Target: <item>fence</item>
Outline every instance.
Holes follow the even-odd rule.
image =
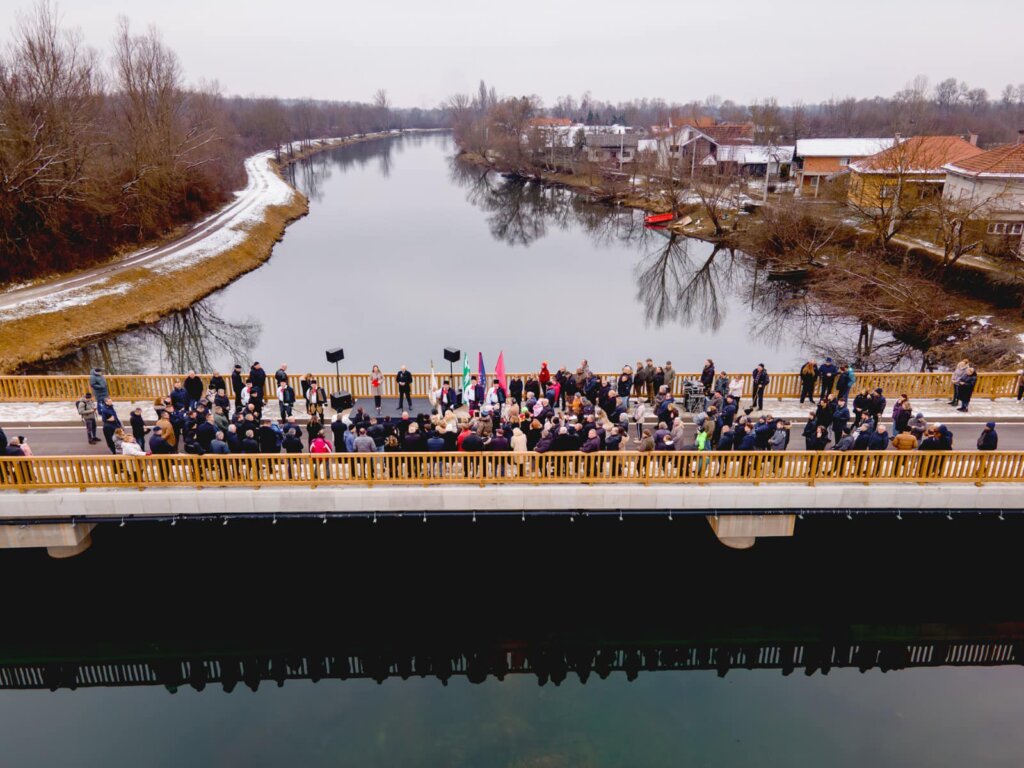
[[[87,375],[22,376],[0,375],[0,402],[73,401],[89,390]],[[882,388],[888,397],[904,394],[911,398],[929,398],[950,396],[952,392],[951,373],[858,373],[854,392]],[[110,375],[106,378],[111,397],[115,400],[141,401],[162,398],[170,392],[175,382],[183,379],[182,375],[162,374],[158,375]],[[320,373],[313,376],[329,392],[347,391],[357,398],[371,397],[370,373],[340,374]],[[992,398],[1016,396],[1017,374],[1013,372],[979,373],[974,398]],[[770,373],[771,381],[765,396],[781,399],[799,397],[801,386],[799,372]],[[431,373],[414,373],[412,387],[413,396],[425,397],[431,389]],[[675,396],[681,396],[684,381],[700,379],[698,373],[676,372],[674,380]],[[383,393],[385,397],[398,397],[398,391],[394,373],[383,376]],[[742,374],[745,398],[751,395],[751,374]],[[616,382],[619,373],[598,373],[610,382]],[[299,376],[292,375],[291,380],[300,398]],[[528,373],[509,373],[507,377],[526,380]],[[276,398],[276,389],[271,385],[266,395],[270,399]],[[233,396],[229,376],[225,376],[229,395]],[[439,371],[435,381],[440,382],[445,378]],[[210,374],[200,374],[205,382],[209,382]],[[271,373],[267,380],[274,381]]]
[[[209,455],[181,455],[128,458],[117,456],[0,458],[0,490],[181,487],[475,485],[608,484],[693,484],[830,483],[956,483],[1017,482],[1024,480],[1024,451],[976,452],[685,452],[543,453],[424,453]]]

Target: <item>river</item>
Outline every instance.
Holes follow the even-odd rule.
[[[535,370],[541,361],[574,367],[585,357],[595,370],[614,370],[642,359],[671,360],[677,370],[699,370],[710,356],[721,370],[749,370],[762,361],[772,370],[794,370],[809,356],[860,359],[865,367],[891,368],[919,365],[919,354],[879,331],[868,354],[857,346],[861,324],[814,307],[796,286],[772,281],[748,256],[644,227],[640,213],[595,204],[569,192],[492,173],[457,162],[449,135],[406,135],[327,151],[289,167],[290,180],[310,198],[310,215],[290,226],[267,263],[190,308],[154,324],[87,346],[69,358],[27,370],[62,371],[86,370],[96,362],[116,373],[229,370],[234,363],[260,360],[268,370],[287,362],[292,372],[327,370],[324,350],[340,346],[346,351],[342,371],[363,372],[376,362],[385,370],[444,368],[443,348],[457,346],[475,362],[479,351],[489,368],[503,351],[507,370]]]
[[[1004,646],[1024,639],[1015,593],[1021,520],[920,518],[907,514],[901,523],[890,516],[802,520],[793,539],[761,540],[751,551],[732,551],[717,543],[703,518],[491,520],[280,521],[105,524],[88,552],[66,561],[50,561],[42,551],[9,551],[0,556],[0,578],[8,586],[0,648],[0,681],[7,665],[43,665],[42,677],[59,681],[69,665],[94,663],[121,672],[145,663],[152,672],[145,684],[119,683],[80,671],[78,690],[0,689],[0,741],[4,766],[168,766],[434,766],[514,768],[722,766],[901,766],[1011,768],[1024,752],[1024,670],[1015,662],[976,666],[907,666],[907,647],[942,653],[949,643]],[[849,648],[884,648],[882,666],[784,671],[767,650]],[[683,671],[667,669],[688,654],[707,654],[707,648],[763,661],[764,669],[745,669],[746,661]],[[598,662],[585,678],[565,668],[609,649],[624,649],[639,670],[602,673]],[[221,672],[236,664],[236,682],[191,685],[183,667],[198,660]],[[485,671],[474,678],[452,671],[451,662],[468,655]],[[496,664],[527,658],[533,672],[495,675]],[[337,662],[358,656],[365,677]]]

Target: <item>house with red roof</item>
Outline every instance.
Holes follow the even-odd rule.
[[[945,165],[965,161],[984,152],[975,145],[977,137],[972,135],[969,141],[957,136],[914,136],[898,142],[887,149],[851,163],[849,167],[851,175],[848,194],[849,203],[859,209],[884,209],[895,204],[903,206],[915,205],[932,195],[942,195],[946,177]]]
[[[1017,143],[1000,146],[988,151],[947,163],[944,167],[946,175],[943,195],[948,199],[963,201],[985,218],[987,235],[986,250],[995,253],[1014,253],[1024,257],[1024,167],[1024,131],[1020,131]]]

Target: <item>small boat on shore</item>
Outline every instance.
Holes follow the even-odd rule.
[[[667,224],[675,218],[675,214],[668,212],[670,213],[649,214],[644,217],[644,223],[650,225],[663,224]]]
[[[773,280],[797,280],[806,278],[809,273],[809,267],[772,267],[768,269],[767,278]]]

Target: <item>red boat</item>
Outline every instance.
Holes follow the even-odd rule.
[[[676,216],[670,212],[669,213],[653,214],[646,215],[644,219],[645,224],[665,224],[673,220]]]

